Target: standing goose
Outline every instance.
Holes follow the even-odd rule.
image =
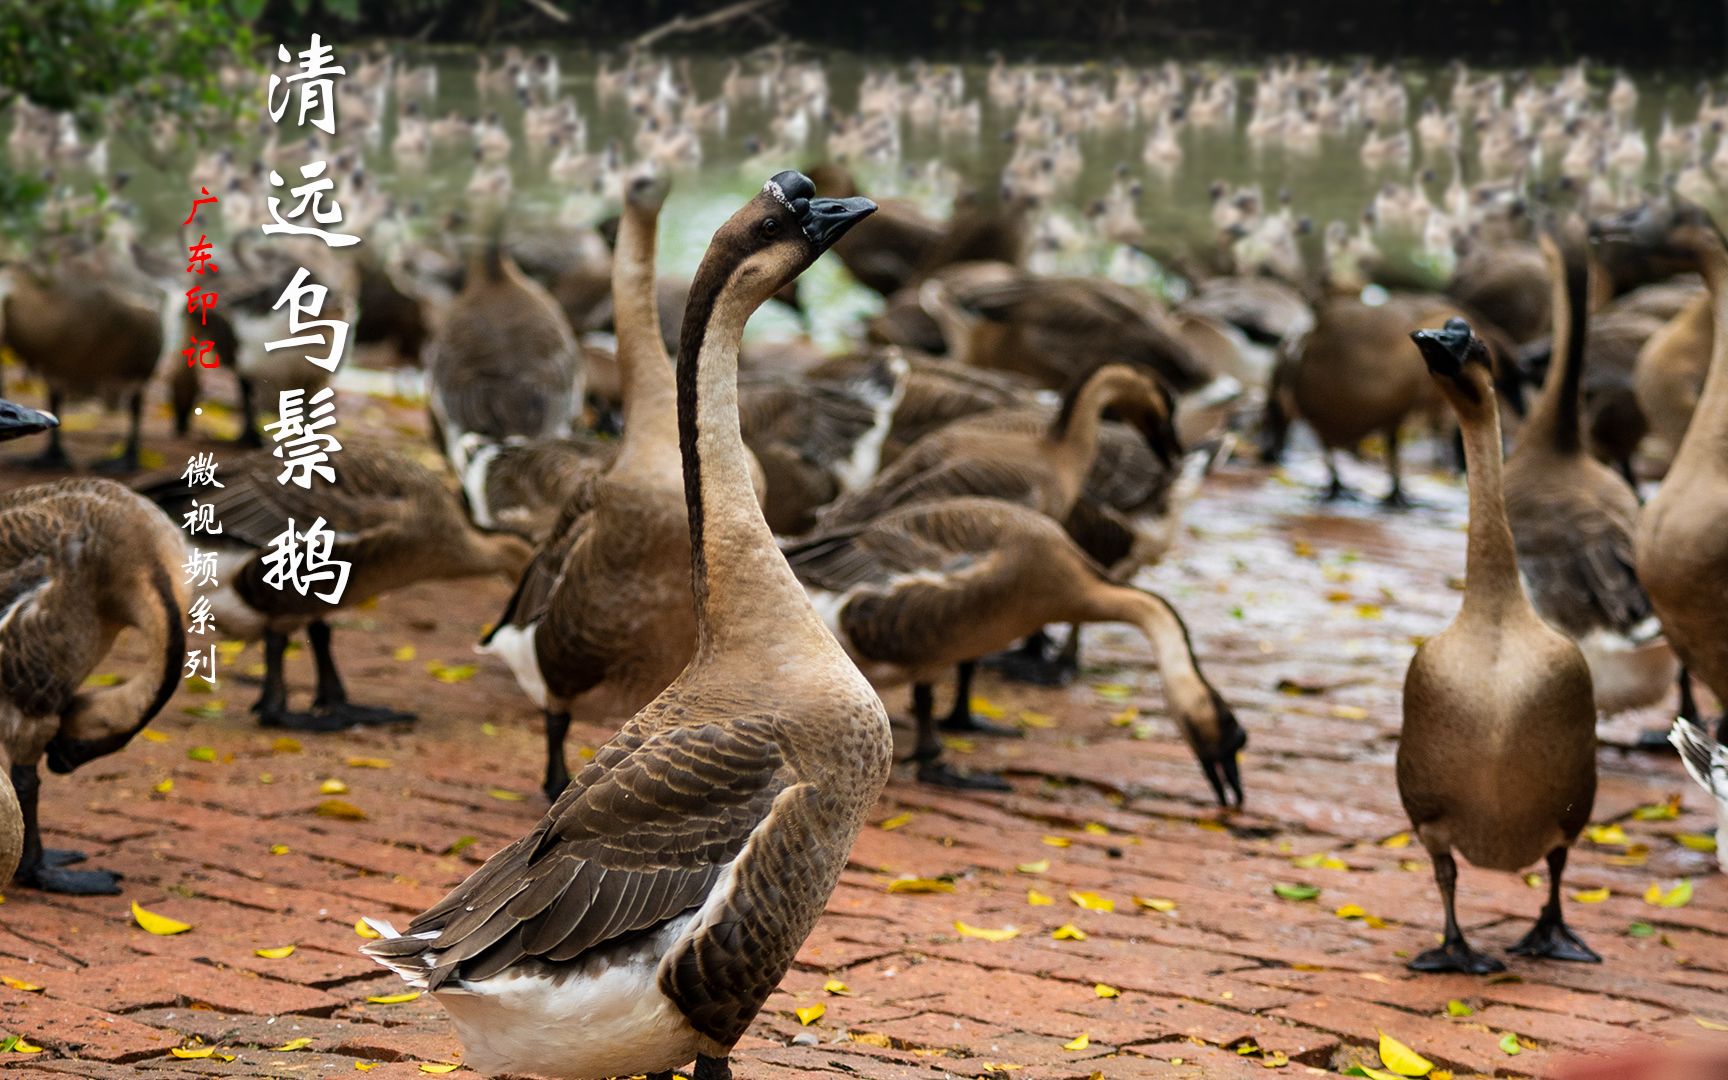
[[[736,407],[737,355],[749,314],[874,208],[866,199],[818,200],[807,177],[784,171],[719,229],[697,272],[678,354],[677,400],[698,628],[696,655],[680,676],[597,753],[532,833],[506,847],[407,929],[362,947],[375,959],[437,996],[456,1022],[473,1068],[576,1080],[669,1072],[695,1060],[695,1080],[728,1080],[730,1055],[821,914],[866,815],[886,779],[892,753],[887,718],[875,693],[817,617],[780,554],[757,505]]]
[[[1230,708],[1200,672],[1182,620],[1160,596],[1110,581],[1050,517],[1011,502],[973,497],[922,503],[849,528],[825,532],[786,546],[787,559],[832,630],[878,686],[912,682],[918,737],[914,756],[920,781],[964,789],[1007,790],[1006,782],[989,775],[961,775],[943,763],[929,686],[942,671],[1001,649],[1052,622],[1126,622],[1143,631],[1156,656],[1170,710],[1221,805],[1243,799],[1235,756],[1247,741]]]
[[[440,330],[429,347],[429,407],[440,444],[466,488],[485,482],[468,476],[478,450],[487,445],[569,435],[584,398],[584,373],[581,357],[565,315],[544,288],[525,276],[505,249],[500,235],[494,235],[471,259],[464,288],[451,305]]]
[[[112,481],[75,478],[0,494],[0,766],[0,880],[48,891],[84,895],[117,895],[117,874],[63,868],[84,858],[79,852],[44,850],[38,825],[39,763],[45,755],[51,770],[60,774],[120,749],[160,711],[174,691],[185,655],[179,568],[185,557],[183,542],[173,524],[147,502]],[[142,635],[148,654],[160,658],[151,669],[109,687],[85,688],[84,682],[128,627]],[[56,418],[0,400],[0,442],[52,429]]]
[[[1599,232],[1608,240],[1625,239],[1668,260],[1675,268],[1701,271],[1711,298],[1714,322],[1710,367],[1693,417],[1663,483],[1639,515],[1635,537],[1636,567],[1668,639],[1690,674],[1702,679],[1720,701],[1728,701],[1728,533],[1721,526],[1728,517],[1728,243],[1703,209],[1672,197],[1634,209],[1599,226]],[[1715,731],[1720,741],[1728,731],[1728,716]]]
[[[1634,569],[1632,533],[1638,513],[1638,497],[1623,477],[1587,452],[1580,422],[1580,394],[1585,364],[1589,267],[1586,258],[1564,256],[1554,237],[1544,234],[1540,239],[1552,288],[1554,363],[1504,470],[1506,513],[1513,533],[1520,572],[1535,609],[1549,624],[1577,643],[1590,666],[1597,708],[1607,714],[1657,703],[1673,686],[1677,666]]]
[[[507,608],[481,646],[508,663],[519,684],[544,712],[547,750],[544,791],[554,801],[571,780],[563,748],[573,710],[596,721],[627,717],[654,700],[683,670],[696,648],[698,628],[689,593],[690,537],[678,436],[675,374],[659,331],[655,277],[656,219],[670,186],[664,176],[643,172],[624,180],[624,208],[612,267],[618,356],[624,389],[624,430],[613,466],[565,504],[562,517],[523,574]]]
[[[1440,330],[1420,330],[1411,334],[1441,391],[1452,404],[1462,428],[1469,482],[1469,525],[1465,597],[1459,614],[1446,629],[1419,647],[1405,676],[1403,725],[1396,766],[1399,793],[1416,832],[1431,857],[1445,910],[1445,942],[1409,961],[1412,970],[1486,973],[1503,970],[1503,963],[1469,948],[1455,916],[1456,852],[1482,868],[1515,872],[1546,856],[1550,895],[1534,928],[1510,951],[1527,955],[1599,963],[1599,958],[1563,923],[1560,896],[1569,847],[1589,819],[1595,792],[1595,713],[1589,668],[1575,644],[1541,620],[1521,584],[1502,488],[1501,432],[1490,353],[1462,319],[1453,318]]]
[[[532,555],[528,543],[513,534],[483,532],[471,524],[441,476],[392,449],[351,438],[330,461],[337,479],[308,490],[278,481],[282,461],[263,450],[222,460],[219,489],[192,488],[181,477],[166,473],[139,482],[138,489],[177,521],[198,501],[212,505],[224,532],[199,541],[218,553],[220,586],[210,600],[218,627],[229,637],[250,640],[263,637],[266,670],[261,695],[253,707],[262,726],[320,732],[341,730],[355,725],[412,721],[412,714],[350,702],[332,657],[329,615],[387,592],[423,581],[496,573],[513,579]],[[314,583],[303,595],[285,583],[280,589],[267,582],[269,550],[291,522],[303,532],[321,517],[334,537],[327,559],[352,564],[346,583],[335,605],[318,598],[333,582]],[[318,672],[312,713],[290,712],[283,663],[290,635],[305,627]]]

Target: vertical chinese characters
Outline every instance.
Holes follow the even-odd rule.
[[[190,540],[190,554],[183,569],[186,584],[196,590],[188,614],[188,632],[195,639],[206,639],[214,632],[212,604],[209,591],[220,587],[217,552],[201,550],[200,543],[224,533],[213,502],[200,501],[197,492],[209,493],[224,486],[216,477],[219,465],[210,452],[200,452],[189,457],[182,479],[194,493],[190,510],[184,514],[181,526]],[[208,279],[219,272],[212,245],[202,233],[197,242],[188,246],[187,274],[203,278],[186,291],[188,316],[198,315],[200,328],[207,324],[209,312],[215,308],[220,295]],[[217,683],[217,651],[215,643],[195,640],[186,650],[184,678],[200,678],[213,688]],[[197,329],[190,332],[190,346],[180,351],[189,366],[219,367],[219,357],[213,354],[214,341],[202,339]],[[201,185],[182,227],[195,225],[201,207],[220,202]]]

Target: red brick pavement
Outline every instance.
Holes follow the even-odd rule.
[[[1699,1023],[1728,1024],[1728,891],[1709,857],[1674,840],[1710,828],[1705,799],[1672,761],[1604,746],[1596,822],[1621,824],[1630,847],[1581,843],[1569,887],[1610,889],[1606,902],[1570,905],[1573,923],[1606,959],[1600,968],[1510,959],[1505,978],[1411,977],[1401,963],[1432,940],[1440,912],[1420,850],[1397,844],[1404,825],[1392,777],[1400,682],[1415,636],[1435,632],[1456,609],[1462,560],[1459,489],[1434,481],[1418,488],[1441,506],[1388,519],[1364,509],[1324,518],[1291,482],[1234,469],[1209,484],[1179,555],[1151,576],[1188,617],[1206,668],[1250,728],[1247,811],[1221,815],[1165,718],[1144,644],[1114,627],[1089,633],[1087,679],[1069,690],[1026,690],[983,679],[979,693],[1011,717],[1032,717],[1026,740],[958,747],[963,763],[1008,771],[1012,796],[962,796],[892,781],[859,845],[826,917],[740,1051],[741,1077],[841,1076],[919,1080],[941,1075],[1131,1079],[1336,1074],[1357,1062],[1373,1065],[1379,1031],[1402,1039],[1457,1076],[1541,1076],[1561,1057],[1640,1039],[1725,1038]],[[460,1062],[461,1050],[432,999],[372,1004],[401,984],[357,955],[354,922],[363,913],[404,921],[540,815],[538,717],[498,663],[470,654],[474,632],[500,609],[504,583],[412,588],[342,620],[336,645],[354,696],[418,709],[415,731],[280,740],[252,725],[257,649],[231,659],[216,693],[177,696],[147,738],[72,777],[46,780],[43,812],[50,838],[126,875],[121,898],[62,898],[11,889],[0,912],[0,975],[40,990],[0,987],[0,1026],[44,1051],[0,1054],[0,1074],[91,1077],[422,1075],[421,1063]],[[1478,947],[1499,951],[1521,934],[1543,894],[1520,879],[1464,869],[1460,910]],[[129,903],[193,924],[189,933],[155,938],[132,924]],[[1645,903],[1646,887],[1693,877],[1692,903],[1670,910]],[[905,876],[940,879],[951,892],[889,892]],[[1655,713],[1604,726],[1611,742],[1661,720]],[[478,665],[467,681],[439,682],[431,663]],[[1679,797],[1678,817],[1641,821],[1634,811]],[[1313,901],[1279,899],[1276,883],[1318,886]],[[960,923],[1019,935],[994,942],[957,934]],[[290,661],[293,686],[306,693],[311,666],[303,654]],[[359,809],[358,820],[318,814],[330,798]],[[1071,893],[1096,893],[1114,910],[1078,907]],[[178,1060],[172,1047],[215,1047],[209,1058]],[[591,748],[607,731],[581,726],[574,739]],[[1336,916],[1354,903],[1384,925]],[[826,1012],[805,1027],[794,1010],[820,1004]],[[1525,1039],[1517,1057],[1499,1048],[1507,1032]],[[288,944],[294,954],[272,961],[255,951]],[[1085,938],[1052,938],[1067,923]]]

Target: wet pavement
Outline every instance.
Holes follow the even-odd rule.
[[[1600,968],[1508,957],[1505,977],[1411,976],[1403,960],[1433,943],[1441,912],[1425,856],[1409,839],[1392,777],[1401,683],[1414,642],[1441,629],[1460,603],[1463,487],[1444,477],[1415,477],[1410,490],[1427,506],[1391,516],[1370,505],[1320,508],[1311,499],[1319,464],[1306,457],[1283,473],[1232,465],[1208,480],[1177,553],[1145,578],[1187,617],[1204,668],[1249,729],[1246,810],[1223,814],[1166,717],[1146,644],[1122,627],[1087,632],[1082,679],[1066,690],[1026,688],[980,677],[980,709],[1023,725],[1024,739],[955,741],[955,762],[1008,774],[1012,795],[963,795],[922,787],[897,770],[820,925],[734,1058],[739,1077],[1209,1078],[1336,1074],[1357,1063],[1376,1067],[1379,1032],[1398,1037],[1454,1076],[1543,1076],[1563,1057],[1638,1039],[1723,1039],[1728,1026],[1728,886],[1700,845],[1714,818],[1674,758],[1622,750],[1642,729],[1663,727],[1662,709],[1604,724],[1594,840],[1581,840],[1567,879],[1571,923],[1606,960]],[[257,729],[247,712],[262,665],[256,645],[229,657],[213,693],[180,692],[147,734],[121,753],[44,784],[43,817],[52,846],[84,849],[93,865],[125,873],[121,897],[57,898],[11,887],[0,910],[0,1033],[19,1035],[40,1053],[0,1052],[0,1075],[87,1077],[426,1075],[462,1052],[433,999],[396,1000],[402,984],[356,954],[361,914],[406,921],[542,814],[540,718],[499,662],[471,653],[475,633],[503,607],[504,581],[413,587],[337,620],[336,651],[355,699],[417,710],[414,730],[287,738]],[[1543,881],[1463,868],[1459,912],[1476,946],[1499,954],[1523,933],[1545,896]],[[130,915],[131,903],[192,926],[173,937],[145,933]],[[1685,880],[1694,888],[1684,907],[1650,903],[1645,892]],[[310,694],[311,662],[303,650],[289,660],[296,702]],[[1350,478],[1376,494],[1384,481],[1373,466],[1353,466]],[[609,732],[578,723],[571,741],[591,751]],[[141,660],[123,650],[100,670],[119,674]],[[71,443],[82,458],[105,445],[87,433]]]

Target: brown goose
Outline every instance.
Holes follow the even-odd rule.
[[[891,739],[881,702],[811,609],[758,510],[735,405],[737,359],[744,323],[754,310],[873,208],[867,200],[817,200],[808,178],[785,171],[719,229],[697,272],[678,361],[678,412],[699,631],[697,654],[678,679],[602,747],[533,832],[503,850],[405,931],[363,947],[373,958],[434,993],[455,1020],[475,1069],[565,1078],[666,1074],[695,1060],[695,1080],[727,1080],[730,1053],[785,972],[822,910],[890,767]]]
[[[143,290],[129,289],[117,275],[102,273],[102,268],[80,265],[52,278],[34,276],[19,266],[0,271],[0,344],[11,349],[28,369],[41,376],[47,383],[49,412],[58,415],[64,403],[96,396],[111,406],[123,402],[130,417],[123,453],[97,465],[103,471],[130,472],[139,467],[141,417],[146,387],[164,350],[165,326],[178,325],[163,315],[163,299],[145,300]],[[30,464],[40,468],[63,469],[72,465],[62,445],[58,427],[49,431],[48,446]]]
[[[1455,916],[1456,851],[1480,868],[1516,872],[1545,856],[1549,870],[1550,895],[1535,926],[1511,951],[1527,955],[1591,962],[1600,960],[1564,923],[1560,897],[1569,848],[1589,819],[1595,792],[1595,714],[1589,668],[1575,644],[1541,620],[1519,581],[1517,559],[1503,495],[1499,412],[1489,350],[1462,319],[1452,318],[1440,329],[1412,333],[1434,380],[1457,414],[1462,428],[1469,481],[1469,533],[1464,604],[1454,622],[1419,647],[1405,677],[1403,729],[1397,756],[1398,791],[1417,834],[1431,857],[1445,910],[1444,942],[1409,961],[1412,970],[1482,973],[1504,970],[1500,961],[1470,949]]]
[[[1172,608],[1156,595],[1110,581],[1053,519],[1022,506],[988,498],[952,498],[895,510],[873,521],[790,543],[784,551],[819,613],[873,681],[882,686],[912,682],[918,738],[914,756],[920,781],[965,789],[1008,790],[1000,777],[960,774],[942,762],[929,685],[948,667],[997,651],[1052,622],[1127,622],[1144,632],[1156,657],[1172,717],[1195,753],[1220,804],[1242,800],[1236,756],[1247,740],[1228,705],[1200,672],[1183,624]]]
[[[1728,607],[1722,585],[1728,578],[1728,538],[1721,526],[1728,509],[1728,319],[1728,242],[1706,212],[1671,195],[1598,225],[1597,232],[1611,242],[1624,239],[1668,262],[1673,268],[1701,271],[1710,295],[1714,322],[1709,370],[1695,413],[1662,485],[1639,515],[1634,542],[1637,569],[1668,639],[1688,671],[1704,681],[1720,701],[1728,701]],[[1718,741],[1728,734],[1728,724],[1718,724]]]
[[[452,303],[428,351],[429,402],[435,435],[466,488],[478,483],[467,475],[476,453],[486,445],[569,435],[583,402],[585,379],[580,354],[565,316],[545,289],[524,275],[495,235],[472,258],[462,293]]]
[[[282,461],[264,450],[222,459],[220,466],[221,489],[191,488],[182,477],[166,473],[142,480],[137,487],[178,521],[195,499],[212,505],[224,531],[219,537],[200,537],[200,547],[217,551],[220,583],[211,600],[217,624],[226,636],[246,640],[263,638],[266,670],[261,695],[253,707],[264,727],[331,732],[355,725],[411,721],[412,714],[350,702],[331,653],[330,614],[386,592],[422,581],[497,573],[513,580],[532,555],[528,543],[513,534],[484,532],[472,525],[442,477],[393,449],[350,438],[330,462],[337,479],[308,490],[278,482]],[[267,583],[266,555],[291,522],[302,532],[320,518],[335,537],[327,558],[352,564],[337,602],[320,599],[332,581],[310,586],[305,594]],[[290,712],[282,660],[291,634],[305,627],[319,673],[312,712]]]
[[[1649,436],[1642,449],[1664,471],[1671,465],[1695,412],[1712,353],[1714,313],[1711,297],[1706,292],[1697,294],[1647,338],[1638,354],[1632,380],[1638,406],[1649,425]]]
[[[120,749],[161,710],[175,689],[185,655],[179,572],[186,555],[179,530],[149,503],[109,480],[77,479],[24,488],[0,496],[0,717],[0,763],[8,770],[0,782],[0,879],[47,891],[85,895],[118,894],[117,875],[105,871],[64,869],[84,857],[79,853],[43,849],[38,824],[39,763],[45,755],[51,771],[61,773]],[[158,664],[111,687],[87,688],[82,685],[127,627],[139,632]],[[52,429],[53,417],[0,400],[0,442]]]
[[[1520,573],[1535,609],[1547,622],[1577,643],[1589,664],[1598,709],[1609,714],[1659,702],[1672,686],[1678,668],[1634,569],[1632,533],[1638,513],[1637,495],[1622,476],[1593,457],[1585,446],[1579,412],[1590,318],[1587,309],[1589,267],[1582,253],[1565,257],[1552,235],[1539,238],[1554,291],[1551,303],[1555,357],[1541,394],[1520,431],[1504,471],[1505,505],[1515,541]]]
[[[657,217],[670,186],[664,176],[643,172],[625,179],[624,208],[613,265],[617,350],[624,387],[624,431],[613,466],[565,502],[562,517],[525,572],[497,626],[482,642],[482,648],[506,661],[526,693],[545,711],[547,750],[544,790],[554,800],[571,780],[563,747],[573,710],[601,719],[628,717],[661,694],[690,660],[697,643],[697,620],[689,600],[690,539],[677,428],[675,375],[658,329],[655,260]]]

